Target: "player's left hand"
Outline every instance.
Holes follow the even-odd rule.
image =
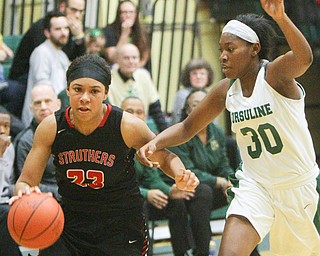
[[[178,174],[175,178],[175,182],[178,189],[183,190],[190,191],[194,191],[195,189],[199,184],[200,183],[198,179],[194,173],[189,170],[187,170],[181,169],[179,175]]]
[[[137,160],[142,164],[149,167],[154,168],[160,168],[160,166],[159,162],[155,162],[150,160],[149,157],[156,151],[156,147],[154,143],[151,140],[150,142],[146,144],[137,151],[136,156]]]
[[[260,0],[261,5],[265,12],[269,15],[274,19],[278,19],[282,18],[285,12],[284,9],[284,0]]]
[[[42,193],[39,187],[37,186],[31,187],[27,185],[24,189],[25,190],[21,190],[19,189],[16,195],[12,196],[9,200],[9,205],[11,205],[16,201],[22,197],[24,195],[29,195],[34,192],[37,193]],[[47,194],[51,194],[52,197],[52,193],[50,192]]]

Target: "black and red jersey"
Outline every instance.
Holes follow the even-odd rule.
[[[63,199],[63,203],[75,208],[75,210],[85,211],[89,208],[95,211],[117,212],[141,206],[142,200],[136,179],[136,172],[133,165],[134,150],[127,147],[123,139],[120,128],[123,112],[120,108],[111,105],[107,105],[107,110],[103,119],[100,124],[91,134],[85,135],[76,130],[70,119],[70,107],[63,111],[56,112],[57,130],[56,137],[52,146],[52,153],[54,156],[54,163],[56,167],[56,175],[60,193]]]

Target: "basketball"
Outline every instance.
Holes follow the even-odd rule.
[[[35,249],[42,249],[48,247],[57,241],[63,231],[64,223],[64,215],[60,205],[49,193],[36,193],[34,192],[28,195],[23,195],[21,198],[14,202],[9,211],[8,215],[7,224],[10,235],[16,242],[18,244],[25,247]]]

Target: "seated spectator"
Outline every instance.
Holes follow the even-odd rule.
[[[192,89],[201,89],[210,86],[213,81],[214,75],[213,71],[210,65],[206,60],[202,59],[192,59],[185,67],[182,71],[180,79],[181,83],[184,87],[177,91],[175,97],[173,110],[172,115],[172,124],[178,123],[180,121],[181,117],[182,108],[186,98],[188,96]]]
[[[16,91],[15,88],[19,89],[20,88],[21,89],[22,87],[18,82],[6,79],[4,75],[4,69],[2,64],[1,63],[7,59],[8,58],[13,58],[13,51],[3,42],[3,38],[1,33],[0,32],[0,105],[2,105],[12,114],[18,117],[22,116],[21,115],[21,107],[23,103],[24,98],[24,94],[19,90]]]
[[[7,200],[11,197],[13,190],[12,176],[13,172],[13,164],[15,155],[13,146],[11,142],[10,130],[10,126],[11,120],[9,112],[4,108],[0,106],[0,171],[0,181],[1,203]]]
[[[97,28],[93,28],[95,29],[90,29],[86,34],[86,38],[85,36],[86,42],[86,53],[91,54],[97,54],[97,55],[102,57],[103,55],[104,48],[106,41],[105,37],[101,30]]]
[[[14,55],[12,50],[7,46],[3,40],[3,37],[1,33],[0,34],[0,62],[4,61],[7,57],[12,58],[13,58]]]
[[[121,106],[122,101],[129,96],[135,96],[140,98],[143,102],[147,117],[149,114],[154,120],[159,131],[164,130],[167,126],[161,106],[158,93],[149,72],[144,69],[138,68],[140,59],[139,49],[134,44],[123,44],[117,51],[117,67],[112,68],[112,79],[109,92],[109,98],[110,103],[117,106]]]
[[[221,207],[228,204],[225,193],[225,189],[231,185],[227,177],[234,172],[230,166],[226,153],[225,138],[222,129],[211,122],[207,127],[186,143],[170,149],[179,156],[187,168],[194,171],[199,177],[201,184],[205,184],[210,187],[210,192],[206,195],[212,203],[210,211]],[[197,105],[207,94],[204,89],[192,90],[185,102],[182,113],[182,119],[184,119]],[[195,237],[203,238],[200,240],[195,239],[196,248],[199,247],[198,243],[202,244],[201,255],[209,254],[209,245],[211,236],[207,235],[207,236],[201,234]],[[198,229],[203,230],[212,231],[207,227],[210,227],[210,216],[204,219],[194,227],[195,231]]]
[[[14,139],[17,135],[19,133],[26,127],[24,125],[21,121],[21,120],[11,113],[5,108],[8,112],[10,116],[11,121],[10,124],[10,135],[13,142]],[[4,108],[1,104],[0,107],[2,107]]]
[[[1,63],[7,59],[7,58],[11,58],[13,57],[13,53],[11,49],[3,42],[3,38],[1,32],[0,35],[0,92],[4,89],[8,87],[8,83],[5,78],[4,75],[4,71],[3,67]],[[1,101],[0,99],[0,103],[1,105]]]
[[[60,109],[60,101],[57,97],[56,93],[50,85],[39,84],[34,87],[31,92],[31,98],[30,109],[33,115],[33,118],[29,126],[20,133],[14,141],[16,155],[15,162],[15,172],[18,178],[21,172],[26,158],[28,154],[31,149],[33,143],[34,133],[37,127],[42,120],[56,111]],[[39,187],[42,192],[50,192],[54,195],[56,199],[60,199],[58,192],[58,187],[56,182],[55,173],[55,167],[53,163],[53,158],[54,157],[50,156],[40,183]]]
[[[210,193],[210,189],[207,185],[199,184],[195,192],[190,192],[179,190],[172,182],[170,185],[166,184],[160,176],[160,172],[159,169],[147,167],[135,160],[135,167],[140,188],[140,191],[145,200],[144,210],[147,217],[154,219],[164,218],[168,218],[169,222],[169,227],[173,251],[175,256],[184,255],[191,248],[193,247],[193,237],[192,237],[188,214],[190,215],[191,223],[194,227],[201,223],[203,219],[208,219],[210,216],[210,209],[211,202],[207,200],[206,194]],[[122,109],[134,115],[144,121],[146,121],[146,117],[143,103],[139,98],[131,96],[125,99],[121,106]],[[193,234],[198,235],[198,233],[211,236],[210,226],[208,226],[203,230],[199,229]],[[208,255],[208,248],[205,254],[193,254],[196,255]],[[198,247],[194,252],[200,252]],[[196,239],[200,240],[202,236]]]
[[[130,0],[124,0],[119,3],[115,20],[113,23],[105,27],[103,30],[106,39],[105,52],[105,57],[107,61],[112,64],[117,62],[117,51],[121,46],[125,44],[130,43],[134,44],[138,48],[141,57],[138,66],[141,67],[146,67],[150,72],[150,63],[148,63],[150,56],[150,45],[147,33],[143,28],[139,20],[139,15],[138,10],[134,3]]]
[[[185,165],[187,169],[189,169],[195,173],[201,182],[200,184],[204,184],[210,187],[210,192],[206,196],[212,204],[212,208],[210,210],[216,209],[228,204],[226,193],[226,189],[232,185],[228,179],[229,175],[234,174],[234,170],[230,167],[230,162],[227,156],[226,141],[224,133],[221,128],[212,122],[207,125],[208,126],[187,142],[177,147],[171,148],[169,149],[178,155]],[[187,97],[182,112],[181,121],[183,121],[191,112],[204,98],[207,94],[206,89],[193,89]],[[210,216],[209,218],[201,221],[192,229],[193,233],[198,229],[205,230],[208,225],[210,225]],[[198,243],[209,246],[210,239],[203,236],[201,240],[195,239],[196,248],[198,248]],[[256,249],[252,252],[251,256],[258,256],[259,254]]]
[[[21,119],[21,115],[24,99],[26,94],[28,78],[29,66],[30,57],[35,48],[47,40],[44,30],[44,18],[42,18],[34,23],[23,36],[18,47],[13,60],[9,74],[9,79],[15,82],[10,88],[10,94],[4,96],[7,102],[12,99],[12,95],[14,96],[15,102],[9,102],[14,105],[14,109],[8,106],[5,107],[11,112]],[[83,16],[85,9],[85,0],[59,0],[58,10],[63,13],[64,13],[67,18],[70,36],[68,38],[67,43],[62,46],[62,50],[66,53],[70,61],[79,56],[83,55],[86,51],[83,28]],[[25,124],[28,125],[29,121]]]
[[[9,112],[4,108],[0,105],[0,238],[0,255],[20,256],[21,254],[18,245],[14,242],[9,233],[7,226],[7,218],[8,212],[10,208],[8,204],[9,198],[13,195],[13,191],[15,180],[13,180],[14,174],[13,176],[14,171],[13,167],[15,154],[13,145],[12,145],[10,137],[10,121],[11,123]]]
[[[32,119],[32,114],[30,111],[30,101],[31,91],[34,85],[42,83],[51,85],[54,89],[56,95],[66,88],[66,72],[69,65],[69,60],[66,54],[62,51],[62,47],[67,44],[69,36],[68,20],[61,12],[49,12],[46,16],[44,22],[45,33],[47,40],[34,49],[30,58],[30,66],[28,78],[28,82],[22,114],[22,121],[27,127]]]

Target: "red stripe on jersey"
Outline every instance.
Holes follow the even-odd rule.
[[[71,106],[68,106],[65,112],[65,116],[68,124],[71,128],[74,128],[74,126],[72,122],[71,123],[70,114]]]
[[[109,104],[106,105],[107,109],[106,112],[101,122],[100,121],[99,127],[103,127],[112,109],[112,106]]]

